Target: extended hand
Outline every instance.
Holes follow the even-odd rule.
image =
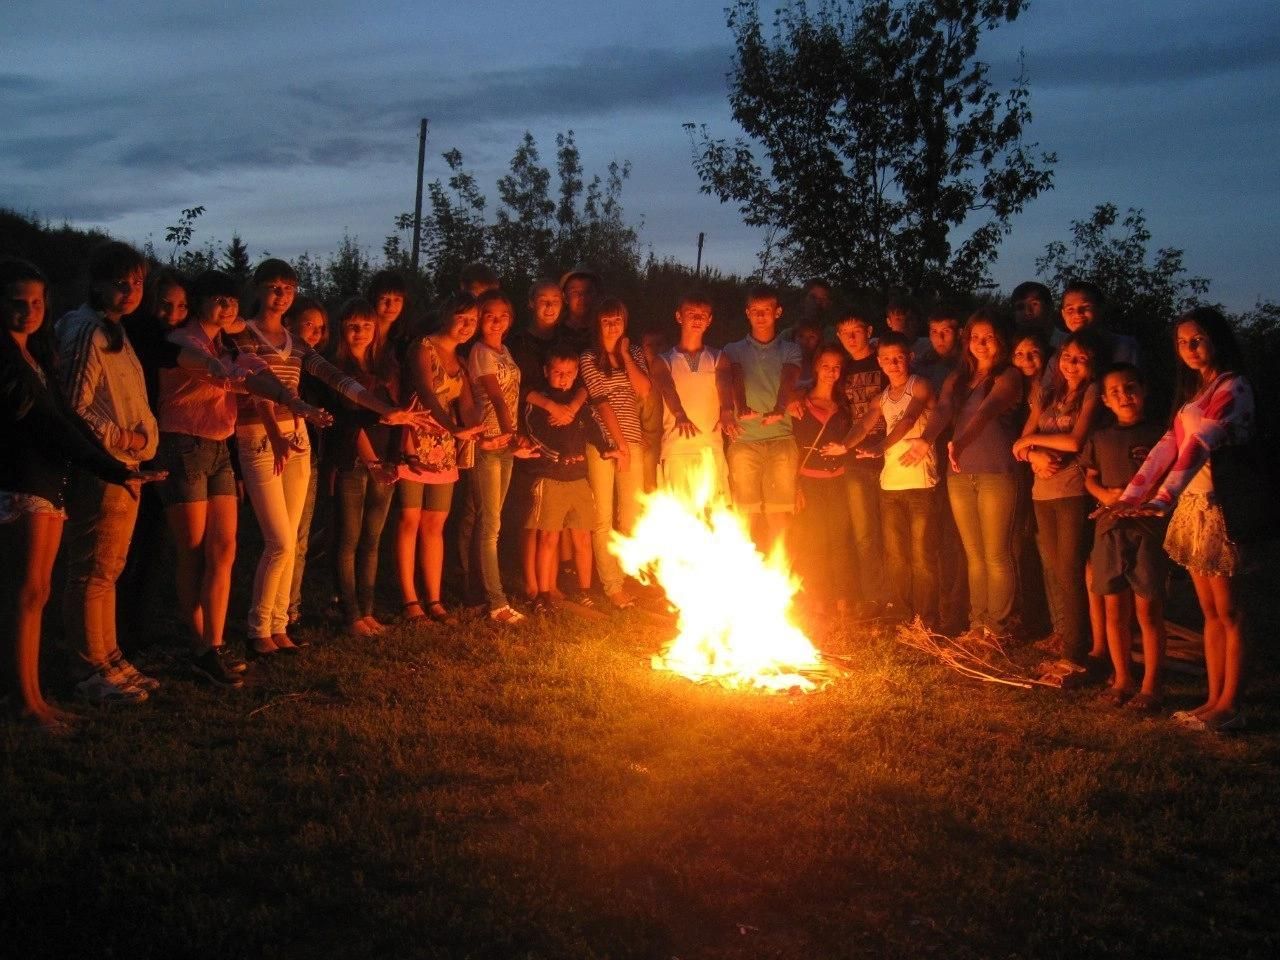
[[[690,438],[697,436],[701,431],[686,415],[682,414],[676,417],[675,424],[675,429],[680,437]]]

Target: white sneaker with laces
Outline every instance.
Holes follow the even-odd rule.
[[[149,694],[146,690],[132,683],[123,673],[108,666],[75,685],[76,695],[87,702],[104,705],[141,703],[148,699]]]
[[[498,609],[490,611],[488,616],[491,621],[508,625],[511,625],[519,623],[526,619],[526,616],[508,605]]]

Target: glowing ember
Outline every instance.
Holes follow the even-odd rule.
[[[798,586],[781,545],[766,559],[753,545],[745,519],[733,511],[716,489],[714,467],[709,453],[704,459],[700,479],[688,490],[659,490],[645,497],[641,515],[630,537],[615,532],[610,545],[624,570],[644,582],[658,582],[678,612],[679,635],[652,661],[654,669],[667,670],[696,681],[712,681],[726,687],[783,691],[795,688],[810,690],[816,685],[800,672],[824,669],[819,652],[791,620],[792,602]]]

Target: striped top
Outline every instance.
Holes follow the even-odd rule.
[[[595,349],[582,352],[580,359],[580,376],[587,391],[588,397],[593,406],[606,402],[612,407],[617,417],[624,438],[627,443],[644,444],[644,435],[640,418],[640,402],[624,367],[620,366],[608,374],[603,370]],[[629,349],[630,357],[647,376],[649,370],[640,346],[632,345]],[[596,418],[607,443],[612,440],[601,417],[596,413]]]
[[[231,342],[239,352],[263,361],[272,374],[293,394],[297,395],[301,375],[304,370],[340,395],[356,403],[366,390],[357,380],[341,372],[308,345],[292,336],[288,329],[283,330],[284,338],[279,348],[269,342],[254,321],[247,321],[244,330],[230,336]],[[263,423],[257,400],[247,395],[238,395],[238,426]],[[279,407],[276,420],[292,422],[293,414]]]
[[[119,331],[123,347],[114,353],[108,350],[109,337],[104,325],[109,323],[98,311],[86,304],[62,317],[55,326],[64,392],[73,411],[84,420],[109,454],[131,467],[154,457],[158,442],[158,426],[148,402],[143,370],[123,329]],[[128,453],[125,435],[130,430],[146,436],[146,443],[140,451]]]

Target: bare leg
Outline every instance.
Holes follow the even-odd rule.
[[[1243,639],[1243,617],[1235,597],[1231,577],[1209,577],[1209,582],[1221,626],[1220,683],[1216,699],[1209,713],[1201,717],[1207,720],[1221,720],[1233,715],[1239,708],[1239,700],[1243,685],[1245,653]]]
[[[197,649],[205,646],[205,612],[203,608],[203,587],[206,583],[205,556],[205,544],[208,515],[208,501],[194,501],[169,505],[165,511],[174,542],[176,562],[176,589],[180,615],[190,630],[190,641]]]
[[[1110,644],[1108,616],[1103,597],[1092,593],[1093,570],[1091,562],[1087,562],[1085,567],[1086,593],[1089,603],[1089,613],[1092,641],[1090,656],[1097,658],[1105,657]],[[1129,623],[1125,628],[1129,631]]]
[[[223,643],[235,556],[238,515],[238,505],[235,496],[216,496],[209,499],[204,534],[204,573],[201,594],[201,611],[203,618],[203,638],[205,646],[212,648],[222,647]]]
[[[540,592],[542,567],[541,531],[529,529],[522,529],[519,534],[525,597],[532,600]]]
[[[1191,573],[1193,583],[1204,617],[1203,642],[1208,688],[1206,702],[1191,712],[1201,718],[1216,709],[1223,689],[1225,629],[1217,607],[1217,599],[1210,581],[1214,578]]]
[[[397,562],[397,569],[402,601],[407,606],[418,602],[415,577],[415,553],[419,545],[419,539],[422,535],[420,524],[422,513],[421,508],[401,507],[396,532],[395,550]]]
[[[53,566],[61,540],[64,521],[58,514],[26,514],[19,522],[26,532],[26,563],[21,584],[17,592],[15,616],[15,684],[22,703],[22,712],[44,727],[57,731],[70,716],[56,709],[45,700],[39,684],[39,656],[43,611],[49,599]]]
[[[429,604],[440,602],[441,597],[444,556],[444,528],[448,513],[444,511],[422,511],[420,524],[418,530],[418,557]]]
[[[1144,674],[1142,688],[1142,693],[1157,697],[1162,696],[1163,684],[1163,669],[1167,643],[1167,636],[1163,612],[1163,602],[1160,598],[1148,599],[1135,594],[1135,602],[1137,617],[1141,630],[1144,664]]]
[[[559,531],[527,530],[524,534],[532,534],[536,547],[536,593],[556,593],[556,576],[558,569],[558,555],[560,535]]]
[[[1105,614],[1105,637],[1114,671],[1112,689],[1118,691],[1131,690],[1133,685],[1131,648],[1132,644],[1131,623],[1133,594],[1128,589],[1120,593],[1098,597],[1103,603]],[[1091,612],[1094,596],[1091,592],[1090,596]]]

